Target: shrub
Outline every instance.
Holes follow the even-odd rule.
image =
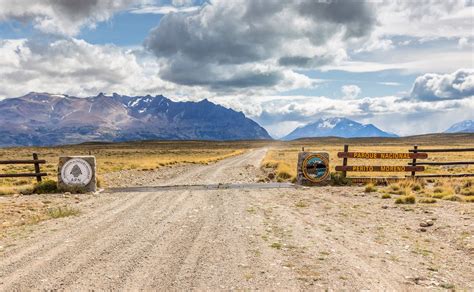
[[[78,215],[80,212],[78,209],[69,207],[65,206],[67,207],[63,207],[49,208],[47,211],[47,215],[51,218],[60,218],[65,217]]]
[[[448,195],[449,194],[441,193],[436,193],[432,195],[432,198],[441,199]]]
[[[454,201],[460,202],[464,200],[459,196],[455,195],[449,195],[442,198],[445,200]]]
[[[435,187],[433,190],[434,193],[443,193],[444,191],[444,189],[440,187]]]
[[[331,179],[330,181],[332,186],[344,186],[351,185],[351,180],[343,176],[341,172],[337,172],[335,173],[331,173]]]
[[[386,193],[387,194],[384,194],[380,197],[383,199],[387,199],[391,198],[391,195]]]
[[[419,183],[414,183],[411,188],[412,191],[418,191],[422,190],[423,186]]]
[[[377,190],[377,188],[373,185],[375,184],[369,183],[371,184],[367,184],[364,191],[365,193],[369,193],[376,192]]]
[[[464,199],[465,202],[474,203],[474,195],[472,196],[466,196]]]
[[[41,194],[52,193],[58,192],[57,184],[55,181],[51,180],[44,180],[46,181],[38,182],[33,188],[33,193]]]
[[[435,203],[438,201],[436,199],[430,198],[423,198],[421,199],[417,202],[422,203],[428,204]]]
[[[390,184],[389,186],[389,190],[393,192],[398,192],[400,190],[400,186],[397,184]]]
[[[397,204],[413,204],[417,201],[416,200],[415,196],[411,195],[407,195],[409,196],[403,196],[396,199],[395,202]]]
[[[469,188],[462,189],[460,192],[460,194],[464,195],[465,196],[474,196],[474,189],[473,187],[469,187]]]
[[[287,180],[292,178],[291,170],[289,165],[285,163],[278,163],[278,165],[276,169],[277,178],[284,180]]]

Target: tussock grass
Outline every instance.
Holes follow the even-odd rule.
[[[387,199],[391,198],[391,195],[387,193],[383,194],[381,196],[382,199]]]
[[[264,161],[266,160],[264,160],[261,165],[262,168],[268,168],[273,169],[276,175],[277,182],[278,181],[290,181],[296,178],[296,169],[291,169],[291,166],[287,163],[279,161],[271,160]]]
[[[465,202],[474,203],[474,196],[468,196],[464,197],[464,200]]]
[[[463,202],[464,201],[463,198],[457,195],[449,195],[444,197],[441,199],[446,200],[459,202]]]
[[[61,207],[49,208],[47,211],[47,215],[51,218],[55,219],[60,218],[72,216],[75,216],[81,213],[80,212],[78,209],[66,206],[65,207]]]
[[[364,191],[366,193],[378,192],[377,191],[377,189],[374,184],[370,183],[366,185]]]
[[[407,195],[409,196],[402,196],[396,199],[395,202],[397,204],[414,204],[416,203],[416,199],[415,196],[411,195]]]
[[[422,198],[418,200],[419,203],[428,204],[436,203],[437,201],[436,199],[432,198]]]
[[[57,183],[56,181],[50,180],[46,180],[36,184],[33,189],[33,193],[42,194],[50,193],[54,193],[58,192]]]

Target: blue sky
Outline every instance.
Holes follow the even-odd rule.
[[[150,0],[106,0],[75,2],[39,2],[31,0],[13,1],[0,0],[0,98],[16,97],[34,91],[69,94],[83,97],[105,92],[133,95],[162,94],[174,100],[199,100],[205,98],[244,113],[264,126],[275,137],[283,136],[296,127],[323,117],[342,116],[366,123],[373,123],[382,129],[404,135],[442,131],[462,119],[473,119],[474,105],[474,9],[472,1],[353,1],[349,0],[319,1],[303,0],[292,2],[238,0],[234,1]]]

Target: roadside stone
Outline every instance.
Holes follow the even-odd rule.
[[[384,209],[388,209],[388,206],[386,205],[384,205],[380,208]]]
[[[425,232],[428,230],[425,228],[419,228],[418,230],[421,232]]]
[[[431,220],[428,220],[424,221],[420,223],[420,227],[428,227],[433,226],[434,222]]]

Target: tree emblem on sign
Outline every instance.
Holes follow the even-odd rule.
[[[82,176],[82,172],[79,166],[78,165],[74,165],[70,173],[72,175],[76,178],[78,178],[81,174]]]

